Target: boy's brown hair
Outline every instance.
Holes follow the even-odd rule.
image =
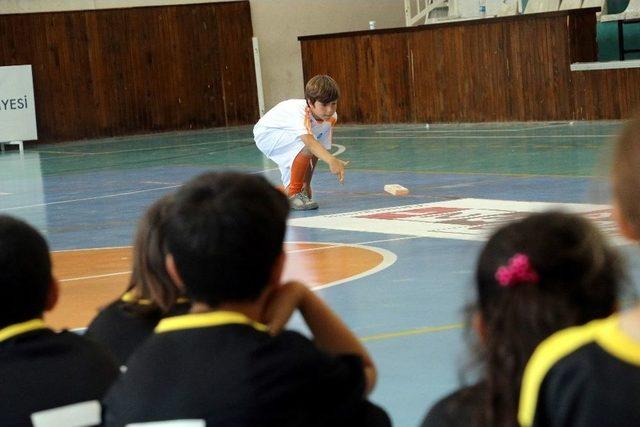
[[[619,213],[628,225],[632,228],[636,235],[640,235],[640,115],[636,113],[634,117],[624,128],[615,145],[612,169],[612,181],[614,197],[617,205],[619,209]]]
[[[308,81],[305,87],[305,98],[312,104],[318,101],[325,104],[338,100],[340,96],[340,90],[335,80],[327,75],[316,75]]]

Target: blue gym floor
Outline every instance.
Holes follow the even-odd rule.
[[[344,185],[340,185],[322,164],[314,174],[314,197],[320,205],[319,211],[293,212],[287,241],[359,244],[387,250],[397,257],[394,263],[373,274],[317,291],[365,342],[377,363],[380,378],[373,399],[388,410],[397,426],[416,426],[433,401],[457,387],[468,358],[462,325],[464,305],[474,297],[472,278],[475,258],[494,220],[558,203],[596,217],[605,228],[611,229],[610,217],[600,212],[609,201],[606,179],[608,147],[622,123],[616,122],[542,123],[451,125],[338,126],[333,137],[340,157],[350,161]],[[279,172],[253,145],[250,127],[231,128],[56,144],[28,145],[23,156],[13,150],[0,155],[0,212],[26,219],[45,233],[53,250],[130,246],[137,219],[151,202],[203,171],[231,169],[264,174],[278,184]],[[395,197],[382,191],[385,184],[398,183],[411,190],[409,196]],[[635,278],[640,269],[634,247],[621,244]],[[302,328],[299,318],[293,319],[291,327]],[[442,209],[455,209],[457,213],[447,216]]]

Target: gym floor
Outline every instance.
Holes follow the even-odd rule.
[[[370,350],[379,368],[379,382],[372,398],[388,410],[397,426],[416,426],[430,405],[438,398],[460,385],[460,378],[469,359],[463,325],[463,308],[474,297],[473,274],[475,259],[487,235],[497,225],[532,211],[556,208],[579,212],[595,220],[626,254],[634,280],[640,273],[636,249],[617,236],[610,215],[607,169],[608,149],[622,122],[505,123],[507,124],[339,126],[334,133],[334,152],[349,162],[345,184],[340,186],[324,165],[319,166],[313,181],[314,197],[321,206],[318,211],[292,212],[286,242],[287,260],[286,278],[302,279],[315,290],[340,314]],[[30,144],[23,155],[11,149],[0,155],[0,212],[24,218],[46,234],[53,252],[54,270],[62,285],[61,304],[46,318],[53,327],[83,328],[99,308],[125,290],[130,269],[132,236],[138,219],[147,206],[200,172],[229,169],[264,174],[277,185],[280,172],[254,146],[250,126],[177,133],[171,133],[54,144]],[[392,196],[383,191],[384,184],[399,184],[411,190],[407,196]],[[295,317],[289,326],[305,331],[301,320]]]

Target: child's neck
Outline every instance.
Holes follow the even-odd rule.
[[[217,306],[213,307],[203,302],[193,302],[191,308],[190,313],[194,314],[218,311],[230,311],[243,314],[254,321],[261,321],[262,306],[259,302],[243,303],[224,303]]]
[[[630,337],[635,341],[640,342],[640,304],[629,310],[625,311],[620,314],[620,327],[624,333]]]

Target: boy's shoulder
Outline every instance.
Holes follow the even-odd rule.
[[[305,110],[307,106],[307,103],[305,99],[299,99],[293,98],[291,99],[283,100],[274,106],[272,110]]]

